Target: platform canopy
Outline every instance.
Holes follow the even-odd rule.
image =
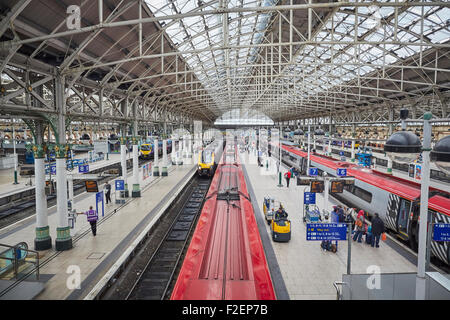
[[[345,117],[350,114],[376,113],[379,119],[388,120],[387,111],[405,107],[415,110],[419,118],[426,109],[437,117],[448,118],[450,110],[450,3],[446,1],[400,1],[248,0],[45,0],[5,0],[0,3],[0,11],[4,17],[0,23],[0,66],[3,95],[0,105],[0,112],[56,112],[54,82],[60,76],[64,81],[68,116],[119,119],[131,117],[153,120],[161,119],[179,121],[184,119],[199,120],[212,124],[233,110],[242,110],[242,116],[254,111],[276,122],[321,117]],[[137,104],[137,110],[123,106]],[[36,91],[43,86],[46,94]],[[78,13],[81,24],[76,25]]]

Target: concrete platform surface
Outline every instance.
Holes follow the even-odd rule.
[[[241,158],[256,199],[252,199],[252,204],[257,203],[258,208],[255,208],[255,214],[260,214],[264,220],[263,205],[264,196],[270,196],[281,202],[289,215],[291,222],[291,241],[284,243],[270,241],[279,265],[290,299],[306,299],[310,300],[323,299],[336,299],[336,290],[333,285],[333,281],[341,281],[343,275],[347,270],[347,241],[339,241],[337,253],[322,251],[320,247],[320,241],[306,241],[306,226],[302,218],[303,194],[305,186],[296,186],[295,180],[291,180],[290,187],[286,188],[286,179],[282,179],[283,187],[278,187],[278,177],[274,158],[270,158],[268,171],[263,167],[258,167],[254,157],[249,159],[248,154],[241,154]],[[369,268],[376,265],[381,273],[398,272],[417,272],[417,267],[381,240],[380,248],[374,248],[364,243],[352,242],[351,261],[351,270],[354,274],[371,272]],[[320,208],[323,208],[324,200],[322,194],[316,194],[316,200]],[[329,203],[329,208],[337,203],[330,196]],[[265,230],[271,238],[270,227],[265,223]],[[285,173],[287,168],[283,166],[281,172]]]

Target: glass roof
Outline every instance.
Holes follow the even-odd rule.
[[[252,109],[242,109],[236,108],[225,113],[215,121],[215,125],[272,125],[275,123],[271,119],[262,113]]]
[[[277,84],[276,88],[294,86],[294,95],[285,95],[279,100],[279,92],[285,90],[263,90],[266,99],[257,98],[261,110],[269,110],[271,104],[298,102],[297,96],[302,99],[322,93],[338,91],[341,86],[351,86],[352,81],[357,81],[392,64],[402,64],[403,60],[428,49],[434,44],[444,43],[450,40],[449,24],[450,8],[437,6],[399,7],[396,20],[394,7],[381,7],[374,5],[366,7],[357,7],[357,18],[354,7],[341,7],[323,22],[320,29],[315,33],[314,44],[299,46],[291,61],[283,57],[288,65],[270,86]],[[267,30],[272,15],[279,15],[275,10],[266,13],[256,12],[231,12],[227,14],[201,15],[174,20],[166,20],[162,25],[189,66],[213,100],[218,115],[235,108],[251,108],[256,105],[255,98],[259,94],[249,94],[252,88],[249,84],[254,82],[255,67],[250,64],[265,63],[260,55],[261,47],[244,47],[268,41],[269,37],[263,36],[269,32],[278,32],[275,25],[273,30]],[[144,0],[156,17],[187,13],[199,10],[210,10],[217,9],[222,1],[162,0]],[[277,5],[278,1],[274,0],[224,0],[227,8],[270,6]],[[417,46],[413,43],[425,43],[430,45]],[[354,44],[356,31],[359,44]],[[231,50],[226,46],[242,46]],[[228,18],[228,32],[224,20]]]

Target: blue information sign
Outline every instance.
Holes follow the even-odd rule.
[[[56,165],[52,166],[50,166],[50,170],[52,175],[56,175]]]
[[[338,240],[346,240],[347,232],[347,225],[342,223],[307,223],[307,227],[306,238],[307,241]]]
[[[80,165],[78,166],[79,170],[79,173],[88,173],[89,171],[89,165]]]
[[[315,204],[316,202],[316,194],[312,192],[304,192],[304,204]]]
[[[336,176],[340,176],[342,177],[347,176],[347,169],[343,168],[337,168],[336,174],[338,175]]]
[[[433,240],[436,241],[450,241],[450,224],[439,223],[434,225],[433,234]]]
[[[309,168],[309,176],[317,176],[318,174],[318,168]]]
[[[115,187],[116,191],[124,191],[124,180],[115,180]]]

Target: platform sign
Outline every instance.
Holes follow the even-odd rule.
[[[347,236],[347,224],[341,223],[307,223],[307,227],[306,238],[307,241],[318,241],[329,240],[333,241],[346,240]]]
[[[303,179],[299,177],[297,177],[297,186],[309,186],[310,184],[310,179],[304,179],[303,177]]]
[[[56,175],[56,165],[52,165],[54,166],[50,166],[50,171],[52,175]]]
[[[343,168],[337,168],[336,175],[337,173],[337,176],[343,177],[347,176],[347,169]]]
[[[310,186],[310,191],[314,193],[320,193],[324,192],[324,181],[314,180],[312,180]]]
[[[97,181],[93,180],[86,180],[85,183],[86,191],[89,192],[99,192],[98,187]]]
[[[305,205],[314,204],[316,203],[316,194],[313,192],[304,192],[304,203]]]
[[[104,192],[102,191],[96,193],[96,210],[98,215],[98,204],[101,203],[102,207],[102,218],[104,215]]]
[[[79,173],[88,173],[89,171],[89,165],[79,165],[78,168],[79,169]]]
[[[308,171],[309,176],[317,176],[318,174],[318,168],[309,168],[309,173]]]
[[[118,191],[124,191],[125,189],[125,187],[124,180],[115,180],[115,190]]]
[[[440,223],[436,224],[434,224],[433,235],[433,240],[436,241],[450,241],[450,224]]]
[[[337,180],[339,181],[331,181],[331,193],[343,193],[344,187],[344,181],[340,180],[341,181]]]

